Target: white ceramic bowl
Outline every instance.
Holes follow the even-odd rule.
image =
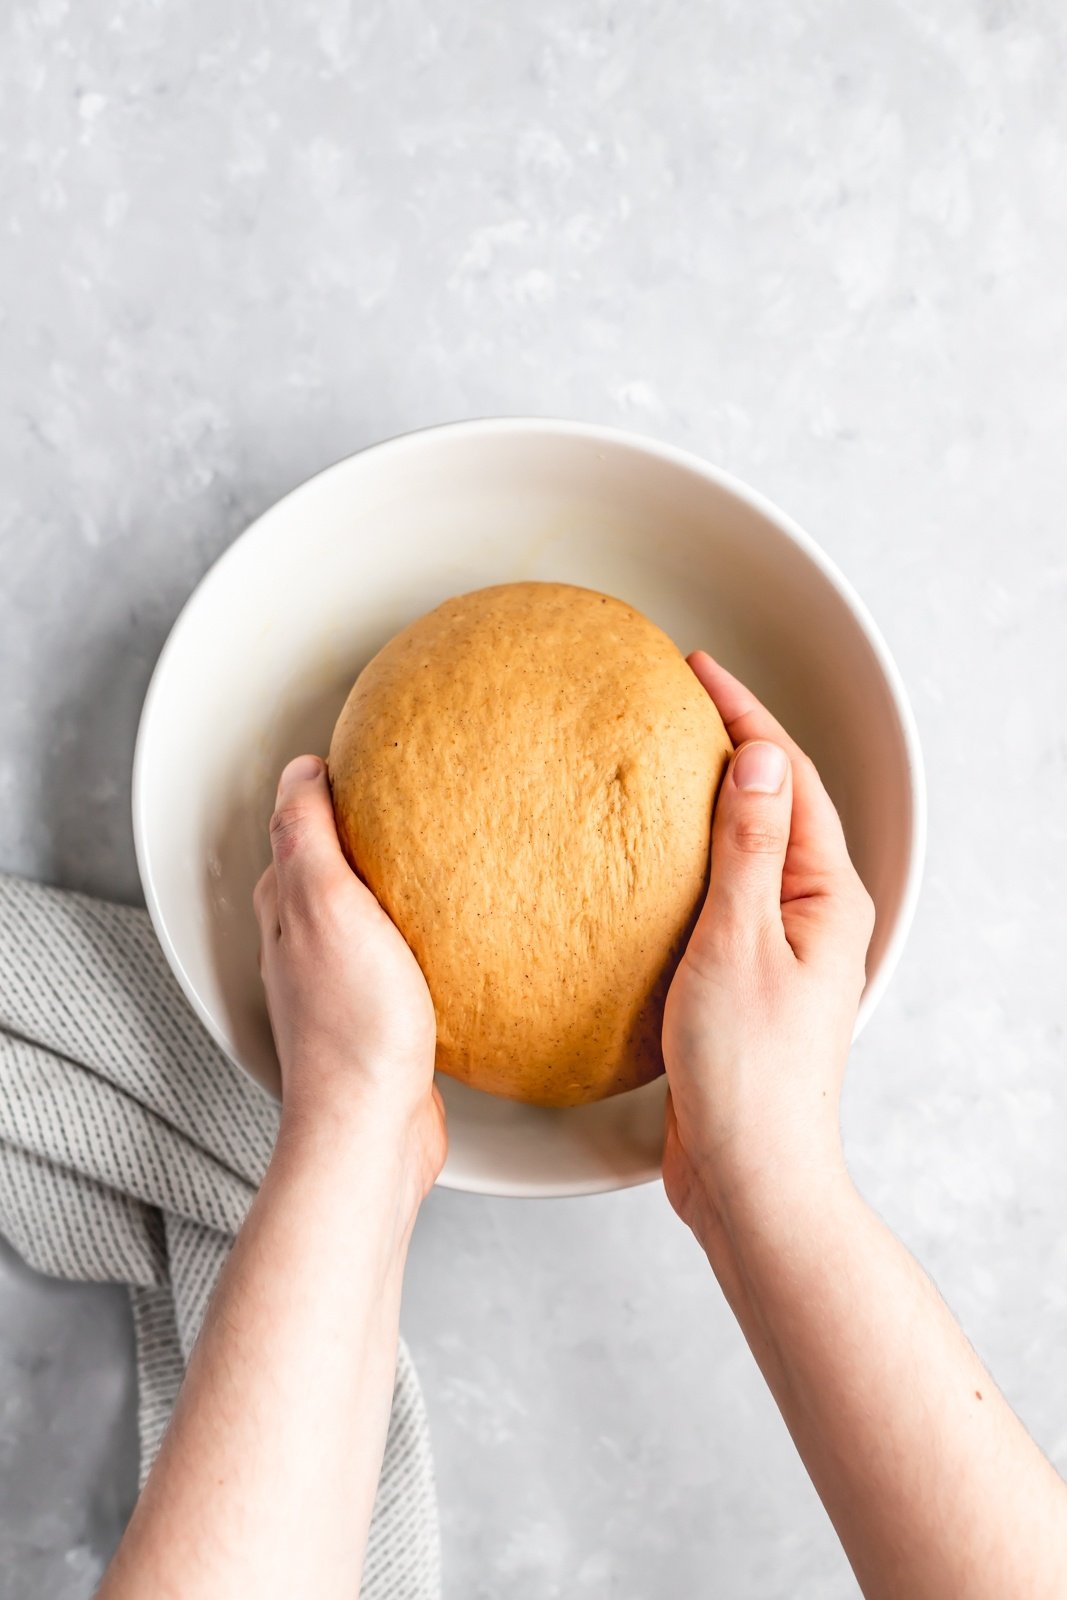
[[[453,594],[505,580],[543,579],[573,582],[619,595],[662,625],[684,651],[706,646],[751,686],[814,758],[842,815],[853,858],[878,907],[859,1026],[871,1015],[900,953],[917,895],[924,848],[924,786],[916,730],[899,674],[866,608],[810,537],[761,496],[695,457],[645,439],[598,427],[538,419],[497,419],[442,426],[380,444],[327,469],[272,507],[229,548],[191,595],[161,655],[143,708],[134,766],[133,811],[137,853],[146,901],[168,959],[203,1023],[230,1057],[266,1086],[277,1088],[277,1066],[262,997],[250,890],[269,856],[266,828],[278,771],[288,758],[307,749],[325,754],[335,716],[361,666],[403,624]],[[664,1082],[578,1110],[545,1110],[496,1099],[442,1078],[451,1144],[442,1184],[469,1191],[516,1195],[586,1194],[646,1181],[659,1173]]]

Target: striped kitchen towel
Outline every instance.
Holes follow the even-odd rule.
[[[212,1289],[271,1155],[279,1115],[272,1099],[226,1059],[204,1032],[167,967],[146,912],[0,875],[0,1230],[33,1268],[59,1278],[128,1283],[137,1343],[142,1483],[158,1448]],[[436,1600],[440,1593],[439,1534],[427,1420],[416,1374],[404,1345],[400,1347],[391,1421],[364,1570],[362,1600]]]

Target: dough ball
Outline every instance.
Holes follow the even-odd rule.
[[[339,831],[345,854],[405,936],[426,977],[437,1012],[437,1068],[481,1090],[543,1105],[570,1107],[647,1083],[663,1070],[660,1037],[664,996],[706,890],[712,808],[732,748],[718,713],[671,640],[631,606],[605,595],[563,584],[515,583],[452,598],[398,633],[360,673],[335,727],[328,760]]]

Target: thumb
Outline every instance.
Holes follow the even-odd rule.
[[[269,830],[280,901],[301,897],[310,892],[310,885],[327,872],[334,872],[344,860],[338,839],[325,763],[317,756],[303,755],[289,762],[281,774]]]
[[[753,925],[760,927],[780,921],[783,870],[789,841],[792,806],[792,780],[790,760],[781,746],[762,740],[742,744],[735,753],[719,793],[712,831],[710,886],[704,914],[730,921],[734,926]]]

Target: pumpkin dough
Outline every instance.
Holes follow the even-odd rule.
[[[437,1068],[482,1090],[543,1105],[572,1106],[637,1087],[663,1071],[660,1036],[665,993],[706,889],[712,804],[732,748],[718,713],[670,639],[633,608],[608,596],[562,584],[516,583],[482,590],[449,600],[396,635],[359,675],[336,725],[328,758],[339,832],[347,857],[405,936],[425,974],[437,1013]]]

